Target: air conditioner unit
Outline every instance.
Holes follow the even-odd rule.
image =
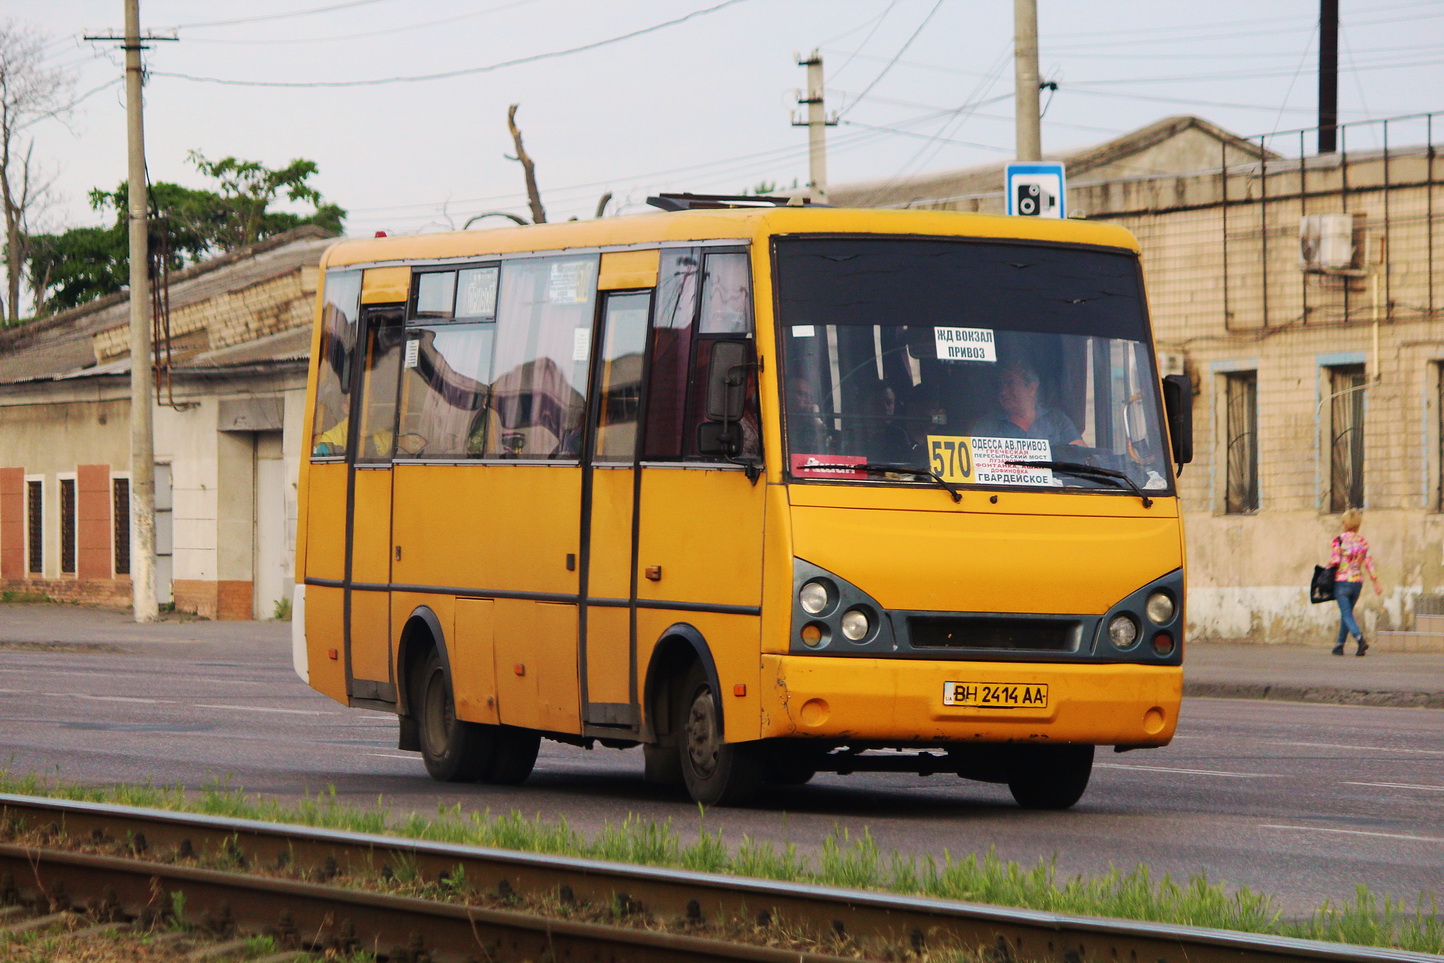
[[[1363,218],[1361,214],[1345,213],[1303,215],[1300,224],[1300,265],[1304,271],[1318,273],[1347,273],[1360,270],[1363,258]]]

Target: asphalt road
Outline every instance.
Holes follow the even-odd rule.
[[[1053,858],[1062,877],[1142,864],[1182,882],[1195,874],[1273,895],[1276,908],[1290,915],[1309,913],[1324,901],[1351,902],[1357,884],[1414,903],[1422,890],[1444,894],[1444,713],[1429,709],[1356,707],[1200,698],[1186,701],[1177,739],[1169,748],[1118,755],[1100,751],[1090,788],[1079,806],[1065,813],[1027,813],[1015,808],[1005,788],[944,776],[822,775],[806,787],[769,791],[766,808],[708,811],[642,783],[638,751],[582,750],[545,742],[535,775],[521,787],[446,786],[429,781],[416,754],[397,751],[393,717],[338,706],[295,679],[279,631],[260,641],[137,643],[89,646],[0,645],[0,769],[87,784],[142,783],[200,788],[213,782],[285,799],[329,790],[361,806],[382,798],[394,812],[434,812],[438,804],[558,818],[587,835],[630,815],[670,823],[686,840],[702,820],[734,843],[752,839],[796,843],[803,853],[815,853],[831,831],[869,832],[882,849],[937,856],[988,851],[1029,866]]]

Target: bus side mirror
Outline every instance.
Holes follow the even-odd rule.
[[[1192,387],[1188,376],[1180,374],[1164,376],[1162,387],[1174,463],[1180,467],[1192,461],[1193,454],[1192,403]]]
[[[697,451],[701,456],[733,458],[739,454],[741,449],[742,433],[739,422],[704,421],[697,426]]]
[[[706,403],[706,419],[725,422],[735,422],[741,419],[745,399],[747,355],[748,344],[742,341],[717,341],[713,345],[708,369]]]

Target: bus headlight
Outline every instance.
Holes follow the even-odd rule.
[[[804,584],[799,591],[799,604],[806,613],[816,616],[822,614],[832,606],[835,594],[826,583],[820,580],[813,580]]]
[[[1139,634],[1137,625],[1131,617],[1125,614],[1120,614],[1111,619],[1108,624],[1108,635],[1115,648],[1122,650],[1130,648],[1138,641]]]
[[[1148,596],[1145,610],[1149,619],[1156,624],[1161,625],[1171,621],[1176,611],[1176,607],[1172,598],[1164,592],[1156,591]]]
[[[842,616],[840,623],[841,632],[849,641],[858,642],[865,640],[871,633],[872,626],[867,614],[859,609],[851,609]]]

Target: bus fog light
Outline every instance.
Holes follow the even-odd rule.
[[[851,641],[858,642],[865,640],[871,632],[871,623],[866,613],[858,609],[851,609],[843,615],[840,623],[842,634]]]
[[[1170,621],[1176,612],[1176,608],[1173,599],[1164,592],[1158,591],[1151,594],[1147,599],[1145,611],[1149,619],[1156,624],[1162,625]]]
[[[832,604],[833,593],[829,591],[829,587],[824,582],[817,580],[812,580],[803,585],[799,591],[799,603],[804,611],[810,615],[819,615],[826,611]]]
[[[828,634],[825,625],[815,622],[806,623],[801,629],[800,633],[803,643],[810,648],[816,648],[826,641]]]
[[[1138,627],[1132,618],[1127,615],[1117,615],[1108,623],[1108,634],[1111,642],[1117,649],[1129,649],[1138,641]]]
[[[1166,632],[1159,632],[1154,635],[1152,639],[1152,646],[1155,653],[1161,657],[1166,657],[1172,654],[1174,650],[1174,641],[1172,636]]]

